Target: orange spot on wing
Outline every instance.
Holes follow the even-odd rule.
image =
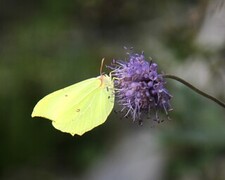
[[[100,87],[103,85],[103,80],[104,76],[102,74],[99,78],[101,82]]]

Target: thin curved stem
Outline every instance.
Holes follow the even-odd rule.
[[[162,76],[165,78],[168,78],[173,79],[185,85],[197,93],[213,101],[224,108],[225,108],[225,103],[210,95],[206,93],[195,87],[186,81],[176,76],[167,74]]]

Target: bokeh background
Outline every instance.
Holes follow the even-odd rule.
[[[212,180],[225,180],[225,113],[224,109],[212,102],[196,94],[186,87],[173,80],[167,80],[167,86],[173,97],[172,102],[173,110],[170,114],[171,121],[166,121],[153,127],[149,120],[145,120],[143,126],[138,126],[129,119],[121,118],[121,114],[112,112],[106,123],[80,137],[62,133],[54,129],[49,121],[41,118],[31,119],[32,109],[39,99],[51,92],[82,80],[99,75],[100,60],[105,57],[105,63],[110,64],[113,58],[118,59],[126,59],[126,52],[122,46],[134,47],[134,51],[139,53],[143,50],[147,57],[152,57],[159,65],[162,72],[179,76],[206,92],[225,101],[225,5],[224,0],[172,0],[168,1],[158,0],[66,0],[43,0],[37,1],[20,0],[0,0],[0,7],[0,174],[0,179],[9,180],[28,180],[32,179],[61,180],[79,179],[90,180],[177,180],[197,179]],[[105,68],[105,72],[110,71]]]

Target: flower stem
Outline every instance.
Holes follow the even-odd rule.
[[[225,108],[225,103],[214,97],[206,93],[195,87],[186,81],[178,77],[173,75],[166,74],[162,76],[165,78],[168,78],[173,79],[185,85],[197,93],[213,101],[224,108]]]

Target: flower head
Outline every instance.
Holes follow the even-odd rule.
[[[114,83],[116,91],[116,96],[119,103],[122,107],[122,111],[127,110],[126,116],[131,115],[134,121],[138,120],[141,124],[143,120],[143,115],[148,115],[152,112],[155,112],[155,120],[159,121],[157,114],[157,110],[163,109],[167,113],[171,108],[169,101],[172,97],[164,86],[165,82],[163,76],[157,72],[158,67],[156,63],[147,61],[145,59],[144,53],[138,54],[128,53],[128,61],[117,60],[113,60],[112,66],[110,68],[113,70],[111,75],[115,78]]]

